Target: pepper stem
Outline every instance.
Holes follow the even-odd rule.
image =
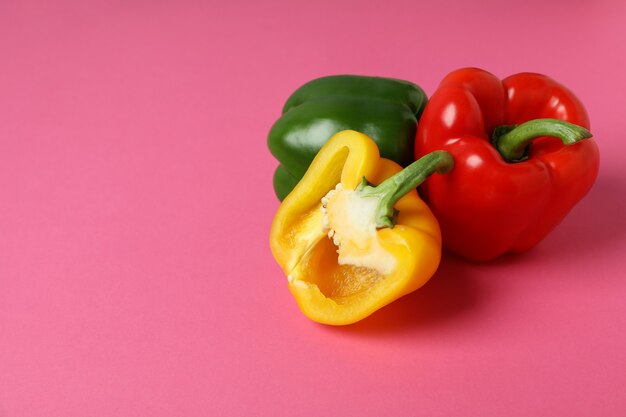
[[[447,151],[438,150],[424,156],[411,164],[401,171],[390,177],[375,187],[368,185],[367,181],[364,176],[362,183],[358,186],[356,191],[360,193],[362,197],[370,197],[377,198],[379,202],[375,216],[375,223],[378,228],[388,227],[393,228],[396,214],[394,206],[399,199],[426,180],[431,175],[435,173],[447,173],[453,168],[454,164],[453,157]]]
[[[593,136],[586,128],[567,122],[555,119],[545,118],[540,119],[535,119],[518,125],[506,126],[499,126],[494,131],[492,143],[507,162],[518,162],[527,159],[528,150],[528,146],[533,139],[545,136],[554,137],[562,140],[565,145],[570,145]]]

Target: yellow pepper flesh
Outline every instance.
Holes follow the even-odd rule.
[[[272,224],[270,239],[272,253],[288,278],[288,286],[303,313],[316,322],[335,325],[351,324],[366,317],[382,307],[422,286],[432,276],[439,264],[441,255],[441,236],[437,220],[413,188],[393,205],[398,212],[395,227],[376,229],[371,242],[365,240],[361,249],[346,247],[344,251],[370,251],[374,258],[371,262],[339,263],[338,248],[329,236],[325,227],[322,199],[340,183],[343,190],[355,190],[364,177],[372,184],[378,184],[401,170],[400,165],[380,157],[376,144],[366,135],[353,131],[343,131],[334,135],[320,151],[300,182],[281,204]],[[376,268],[377,263],[384,263],[387,267]],[[378,262],[384,255],[390,260]],[[357,253],[361,258],[368,253]]]

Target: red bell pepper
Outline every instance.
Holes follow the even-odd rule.
[[[546,236],[590,189],[598,173],[599,155],[597,146],[590,136],[588,115],[581,102],[565,87],[548,77],[532,73],[520,73],[501,80],[484,70],[468,68],[455,71],[446,76],[424,110],[419,126],[415,146],[416,159],[439,148],[454,155],[455,167],[447,176],[432,176],[419,189],[440,223],[444,245],[450,250],[472,260],[489,260],[508,252],[523,252],[534,246]]]

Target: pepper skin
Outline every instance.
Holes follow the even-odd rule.
[[[303,85],[289,97],[283,109],[281,118],[276,121],[269,133],[268,142],[269,149],[281,164],[277,169],[274,176],[274,190],[281,201],[293,188],[303,175],[316,154],[332,135],[342,130],[351,129],[365,133],[375,140],[383,157],[389,158],[405,166],[412,162],[412,153],[418,119],[427,101],[424,91],[418,86],[410,82],[388,78],[346,75],[339,75],[315,79]]]
[[[333,136],[323,147],[302,179],[280,205],[270,231],[270,244],[273,255],[288,278],[288,286],[303,313],[311,319],[321,323],[336,325],[350,324],[362,319],[385,305],[421,287],[433,274],[438,266],[441,254],[441,237],[437,221],[427,206],[418,196],[414,186],[432,172],[444,172],[450,169],[452,161],[448,153],[433,153],[402,171],[399,165],[389,160],[381,158],[375,142],[365,135],[354,131],[342,131]],[[365,177],[370,184],[381,184],[375,188],[365,183]],[[382,181],[393,176],[389,182]]]
[[[531,73],[516,74],[501,81],[493,75],[480,69],[467,68],[455,71],[446,76],[424,110],[415,144],[415,156],[419,157],[435,149],[444,149],[454,156],[455,168],[449,175],[432,177],[420,186],[420,192],[441,224],[444,245],[453,252],[472,260],[490,260],[508,252],[517,253],[527,251],[541,241],[591,188],[598,173],[599,163],[598,148],[592,139],[580,140],[591,135],[579,126],[565,126],[566,133],[561,135],[559,122],[542,120],[547,117],[589,128],[587,112],[580,101],[566,88],[547,76]],[[518,139],[525,135],[526,139],[516,144],[517,153],[508,160],[503,157],[505,146],[500,147],[499,134],[509,132]],[[533,123],[547,127],[551,132],[533,127]],[[579,135],[567,145],[563,143],[572,135]],[[516,132],[509,125],[520,125]],[[562,140],[544,135],[560,136]]]

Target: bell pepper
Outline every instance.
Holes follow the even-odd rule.
[[[599,155],[596,143],[590,138],[588,114],[582,104],[571,91],[549,77],[533,73],[522,73],[510,76],[502,81],[486,71],[474,68],[456,70],[445,77],[425,108],[419,127],[415,145],[415,158],[437,149],[447,150],[455,157],[455,170],[448,175],[430,178],[419,189],[440,223],[444,244],[449,250],[472,260],[490,260],[508,252],[517,253],[527,251],[543,239],[590,189],[598,173]]]
[[[280,205],[271,227],[270,244],[273,255],[287,276],[289,288],[303,313],[314,321],[335,325],[353,324],[394,300],[419,288],[432,276],[439,264],[441,253],[441,237],[437,221],[427,206],[418,196],[415,187],[433,172],[447,172],[454,164],[449,154],[444,152],[433,152],[403,170],[394,162],[380,157],[378,148],[373,140],[364,134],[353,131],[343,131],[334,135],[321,149],[302,179]]]
[[[373,138],[380,150],[382,156],[393,160],[404,166],[412,162],[412,153],[418,119],[428,98],[420,87],[410,82],[388,78],[346,75],[319,78],[309,82],[297,89],[288,99],[282,111],[282,115],[271,128],[268,139],[268,145],[271,152],[280,163],[274,174],[274,190],[281,201],[293,188],[303,175],[316,154],[332,135],[343,130],[350,129],[362,132]]]

